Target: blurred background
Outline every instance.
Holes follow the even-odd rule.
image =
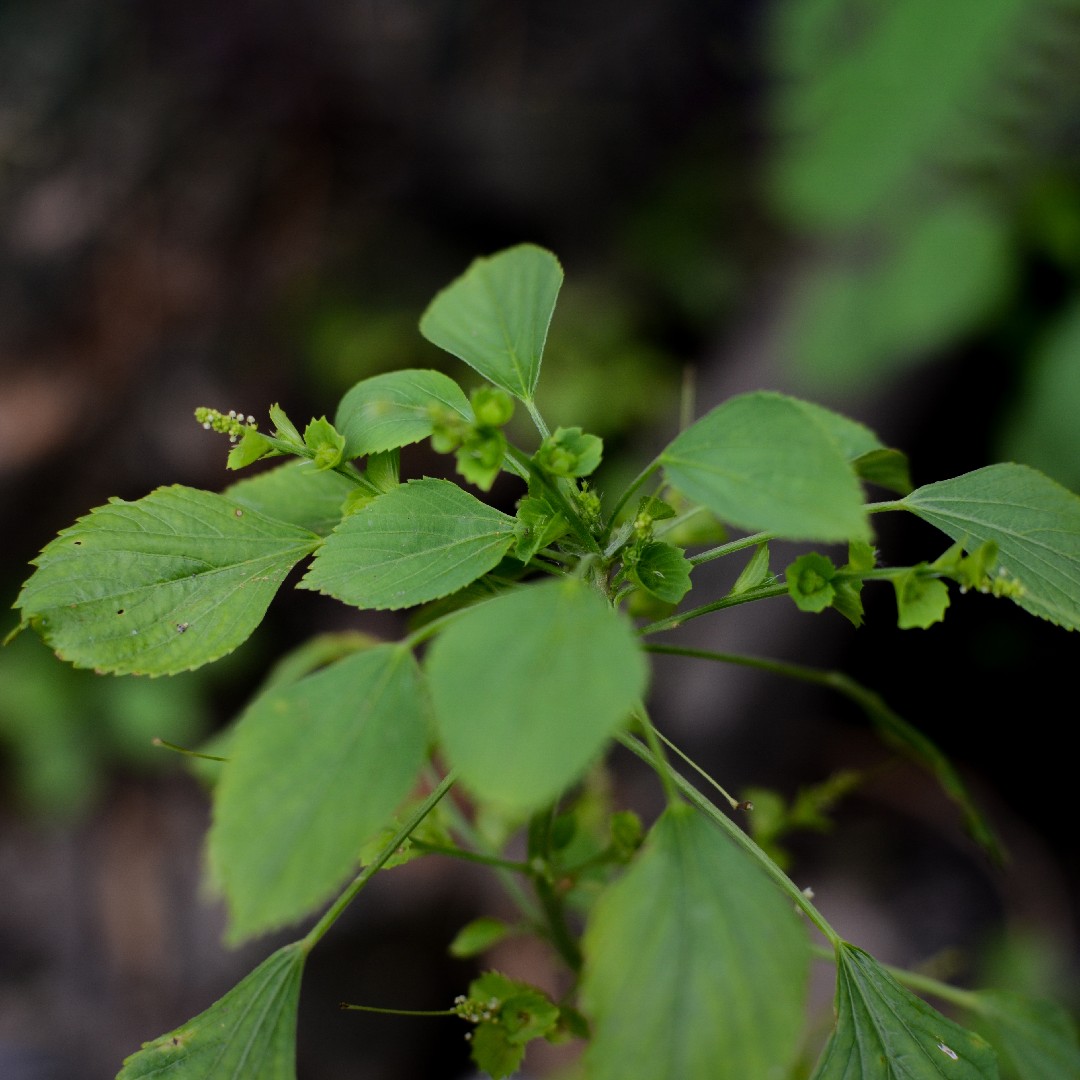
[[[225,446],[191,419],[198,404],[256,414],[279,401],[296,421],[329,413],[358,379],[403,365],[462,371],[419,336],[415,325],[430,297],[478,256],[527,239],[553,249],[567,272],[544,363],[539,405],[553,424],[578,424],[606,439],[606,483],[631,475],[676,433],[687,387],[700,414],[733,393],[769,387],[811,398],[861,420],[910,456],[917,486],[1001,460],[1023,461],[1080,490],[1080,4],[1073,0],[715,0],[597,0],[315,0],[306,4],[71,0],[4,0],[0,7],[0,590],[12,603],[36,553],[56,532],[111,496],[135,499],[164,483],[226,487]],[[868,626],[857,632],[833,612],[806,616],[784,601],[687,626],[682,642],[840,668],[874,688],[951,755],[1011,853],[998,868],[969,840],[935,782],[882,747],[847,702],[746,672],[676,660],[657,662],[652,705],[663,727],[732,791],[768,787],[784,800],[846,768],[863,777],[834,807],[832,831],[791,837],[792,871],[842,934],[889,962],[1056,997],[1077,1010],[1078,865],[1067,734],[1076,721],[1077,638],[997,599],[956,596],[944,626],[899,632],[891,593],[867,589]],[[3,1080],[107,1080],[127,1053],[203,1009],[279,943],[264,939],[232,952],[220,943],[223,913],[199,886],[207,795],[178,757],[151,745],[153,737],[193,746],[233,718],[274,660],[320,629],[399,633],[394,617],[346,610],[325,598],[285,589],[254,638],[219,665],[168,680],[111,679],[68,669],[27,633],[0,651],[0,1070]],[[485,876],[430,858],[382,875],[312,958],[304,983],[299,1040],[300,1080],[469,1076],[459,1025],[339,1013],[339,1000],[417,1008],[445,1007],[478,969],[445,953],[458,927],[502,902]],[[887,563],[936,557],[945,543],[892,514],[878,536]],[[660,796],[630,761],[612,766],[621,794],[648,818]],[[549,961],[524,947],[488,960],[543,985]],[[413,476],[445,467],[419,447],[404,466]],[[563,1059],[529,1051],[529,1075],[552,1075]],[[814,999],[827,1024],[828,971]],[[519,492],[496,487],[509,509]]]

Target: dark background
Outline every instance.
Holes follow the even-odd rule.
[[[299,421],[326,413],[358,378],[399,366],[450,366],[415,330],[425,303],[475,257],[527,239],[557,252],[567,273],[545,360],[540,403],[552,423],[579,424],[604,436],[609,482],[633,472],[677,431],[681,387],[693,384],[698,414],[740,390],[780,388],[846,411],[910,454],[916,485],[1013,458],[1080,489],[1080,149],[1079,13],[1075,2],[904,1],[891,16],[860,0],[545,2],[186,3],[7,0],[0,8],[0,490],[3,593],[13,601],[33,556],[59,529],[110,497],[138,498],[162,483],[225,487],[224,446],[190,418],[198,404],[262,415],[277,400]],[[1076,720],[1076,636],[1033,619],[1005,600],[956,595],[944,626],[898,632],[891,592],[867,588],[868,626],[857,633],[833,613],[801,615],[783,600],[692,625],[679,641],[847,669],[935,739],[961,768],[1013,855],[995,869],[967,837],[933,781],[884,750],[845,701],[731,668],[658,661],[652,703],[663,726],[732,790],[769,785],[786,797],[844,767],[866,768],[866,782],[838,806],[833,833],[794,839],[794,871],[840,931],[884,960],[1056,996],[1076,1008],[1077,871],[1069,732]],[[105,1080],[139,1044],[197,1013],[272,949],[269,940],[230,953],[219,941],[223,915],[199,890],[206,796],[178,759],[148,744],[153,735],[191,745],[233,717],[272,660],[317,630],[349,626],[394,635],[397,622],[285,589],[253,641],[214,668],[169,680],[114,680],[70,671],[27,634],[0,653],[0,1077]],[[467,1076],[462,1030],[454,1023],[339,1014],[339,999],[421,1008],[444,1007],[475,970],[444,951],[459,925],[502,903],[486,877],[431,858],[381,877],[312,958],[304,985],[299,1040],[300,1078]],[[888,563],[935,557],[944,545],[917,521],[882,519],[879,542]],[[659,795],[634,764],[615,759],[620,789],[647,817]],[[490,959],[544,983],[550,961],[526,949]],[[417,449],[413,474],[440,467]],[[558,1064],[529,1052],[536,1076]],[[815,1001],[827,1014],[827,975]]]

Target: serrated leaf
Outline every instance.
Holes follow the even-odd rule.
[[[729,399],[678,436],[659,456],[671,484],[684,494],[700,503],[729,523],[751,531],[766,531],[793,540],[837,541],[869,538],[862,493],[856,474],[834,429],[842,429],[849,434],[861,425],[824,424],[820,408],[774,392],[756,392]]]
[[[358,487],[346,477],[338,473],[317,469],[311,461],[292,460],[281,464],[258,475],[238,481],[221,492],[224,496],[241,505],[276,520],[289,523],[321,536],[329,534],[342,517],[342,508],[347,498]]]
[[[562,268],[553,254],[532,244],[522,244],[474,261],[463,275],[437,294],[420,319],[420,331],[426,339],[470,365],[483,376],[521,400],[531,400],[538,376],[549,325],[563,277]]]
[[[451,623],[433,643],[425,664],[445,751],[467,785],[478,796],[511,810],[529,811],[548,802],[577,779],[638,702],[646,683],[646,666],[631,625],[588,586],[574,579],[525,586],[472,608]]]
[[[116,1080],[156,1080],[162,1076],[185,1080],[296,1080],[295,1053],[297,1011],[301,979],[306,955],[297,942],[280,948],[212,1006],[183,1025],[145,1045],[139,1052],[127,1058]]]
[[[997,1080],[999,1074],[994,1053],[984,1039],[949,1020],[902,986],[868,954],[844,942],[837,950],[836,1026],[813,1075],[813,1080]]]
[[[33,562],[37,568],[15,600],[24,624],[31,624],[61,657],[75,665],[118,674],[172,675],[215,660],[239,646],[256,628],[285,576],[298,561],[317,547],[319,539],[307,530],[265,516],[221,495],[177,485],[164,487],[133,503],[114,498],[59,534]]]
[[[515,519],[483,503],[448,480],[427,478],[406,483],[375,499],[343,520],[325,541],[300,585],[362,608],[397,609],[413,606],[449,595],[493,569],[514,542]]]
[[[1080,498],[1043,474],[1027,466],[1009,463],[993,465],[947,480],[920,487],[903,500],[903,505],[971,551],[987,540],[997,544],[1000,568],[1023,589],[1011,598],[1025,610],[1071,631],[1080,626]]]
[[[627,874],[600,896],[584,936],[583,1005],[593,1022],[593,1038],[585,1054],[591,1080],[715,1080],[719,1076],[766,1080],[785,1075],[797,1051],[802,1030],[809,957],[807,937],[793,909],[761,871],[713,825],[687,805],[675,805],[660,818]]]
[[[1055,1002],[1005,990],[981,990],[969,994],[970,1008],[980,1019],[980,1029],[998,1053],[1002,1065],[1009,1068],[1002,1074],[1022,1080],[1063,1080],[1070,1077],[1080,1077],[1080,1047],[1076,1025],[1068,1012]]]
[[[215,792],[209,850],[212,872],[226,894],[230,915],[230,938],[235,941],[295,921],[329,898],[355,868],[362,843],[386,822],[411,789],[425,754],[429,732],[429,707],[413,654],[399,646],[386,645],[350,655],[290,685],[264,693],[251,704],[239,722]]]
[[[346,438],[345,457],[349,459],[398,448],[418,442],[432,434],[431,406],[452,410],[470,424],[473,419],[472,409],[460,386],[452,379],[438,371],[425,369],[406,369],[380,374],[357,383],[342,397],[333,424]]]
[[[681,549],[660,541],[649,541],[642,545],[633,563],[628,567],[627,576],[644,590],[666,603],[677,604],[691,589],[690,572],[694,568]]]

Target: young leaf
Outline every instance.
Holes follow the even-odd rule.
[[[32,625],[60,656],[77,667],[90,667],[113,674],[176,674],[215,660],[239,646],[256,628],[289,569],[317,547],[320,539],[305,529],[267,517],[221,495],[176,485],[160,488],[134,503],[116,499],[94,510],[58,535],[33,562],[37,569],[27,581],[14,605],[22,611],[22,625]]]
[[[982,990],[970,994],[971,1009],[981,1020],[980,1029],[998,1053],[1003,1065],[1009,1066],[1008,1075],[1024,1080],[1057,1080],[1080,1076],[1080,1047],[1076,1026],[1068,1012],[1055,1002],[1031,998],[1019,993],[1000,990]]]
[[[484,916],[471,921],[459,931],[448,947],[449,954],[457,958],[469,958],[482,954],[514,933],[514,928],[501,920],[492,917]]]
[[[475,794],[511,810],[529,811],[547,803],[580,776],[638,701],[646,684],[646,667],[633,629],[593,589],[575,579],[521,587],[462,613],[434,641],[426,662],[437,722],[449,758]]]
[[[235,941],[294,921],[327,899],[356,866],[361,844],[387,820],[407,794],[423,761],[429,733],[429,706],[413,655],[399,646],[386,645],[352,654],[294,683],[259,696],[240,719],[215,794],[209,849],[212,872],[226,893],[231,917],[230,937]]]
[[[836,1026],[813,1076],[813,1080],[996,1080],[999,1076],[994,1052],[984,1039],[952,1022],[900,985],[870,955],[844,942],[837,950]]]
[[[363,380],[352,387],[340,401],[333,426],[346,437],[345,456],[347,460],[416,443],[433,434],[432,405],[459,414],[466,423],[472,423],[472,412],[464,393],[455,381],[438,371],[423,369],[409,369],[389,372]]]
[[[531,400],[538,376],[549,325],[563,277],[562,268],[553,254],[535,245],[522,244],[474,261],[463,275],[437,294],[420,319],[420,331],[425,338],[470,365],[488,380],[522,400]]]
[[[732,586],[730,592],[733,596],[750,590],[764,583],[769,575],[770,554],[768,544],[763,543],[756,545],[752,555]]]
[[[640,587],[665,603],[676,604],[691,590],[690,573],[693,568],[682,549],[660,541],[649,541],[641,546],[634,561],[627,569],[627,576]]]
[[[742,529],[771,532],[788,539],[826,542],[869,538],[861,488],[837,431],[851,436],[850,421],[824,423],[820,409],[777,393],[757,392],[738,396],[717,407],[677,437],[659,456],[670,483],[685,495],[703,504],[724,520]]]
[[[357,489],[355,484],[339,473],[317,469],[313,462],[291,460],[258,475],[238,481],[221,494],[242,506],[279,521],[286,522],[321,536],[328,535],[341,519],[343,505],[350,494]]]
[[[448,480],[428,478],[403,484],[344,519],[327,539],[300,585],[362,608],[397,609],[416,605],[451,594],[493,569],[514,541],[515,519],[483,503]]]
[[[593,1022],[593,1039],[586,1053],[590,1080],[712,1080],[721,1075],[747,1080],[766,1080],[785,1075],[798,1049],[810,956],[805,931],[781,893],[727,837],[689,806],[675,804],[658,820],[640,854],[622,879],[609,888],[598,900],[584,937],[583,1004]]]
[[[1012,598],[1027,611],[1071,631],[1080,627],[1080,497],[1030,467],[1009,463],[989,466],[949,480],[922,486],[902,500],[904,506],[960,543],[969,551],[988,540],[998,545],[999,568],[1022,587]]]
[[[117,1080],[155,1080],[166,1075],[186,1080],[295,1080],[295,1044],[298,1000],[305,955],[297,942],[279,949],[202,1014],[148,1044],[126,1059]]]

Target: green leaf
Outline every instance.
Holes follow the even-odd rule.
[[[499,919],[485,916],[475,919],[462,928],[449,945],[449,954],[457,958],[470,958],[485,952],[514,933],[514,928]]]
[[[858,455],[852,462],[860,478],[901,496],[909,494],[913,489],[908,458],[899,450],[881,448]]]
[[[583,1008],[593,1021],[593,1039],[585,1055],[591,1080],[712,1080],[721,1075],[747,1080],[768,1080],[785,1075],[795,1056],[802,1031],[809,958],[807,937],[790,903],[734,843],[689,806],[679,804],[664,812],[626,875],[600,896],[584,936]]]
[[[292,460],[230,485],[222,494],[242,506],[279,521],[286,522],[321,536],[327,535],[341,519],[343,505],[348,497],[358,487],[346,477],[334,472],[318,470],[313,462]]]
[[[314,455],[313,460],[317,470],[332,470],[344,460],[345,438],[324,416],[309,422],[304,433],[304,442],[307,449]]]
[[[156,1080],[164,1076],[184,1080],[295,1080],[295,1052],[297,1009],[305,955],[298,942],[279,949],[203,1013],[148,1044],[126,1060],[116,1080]]]
[[[413,654],[399,646],[386,645],[355,653],[287,686],[264,693],[252,703],[239,721],[215,794],[209,845],[211,868],[228,901],[231,918],[229,936],[234,941],[292,922],[329,898],[355,868],[362,843],[385,823],[408,793],[424,758],[429,732],[429,707]]]
[[[22,625],[32,625],[61,658],[75,665],[118,674],[175,674],[215,660],[239,646],[255,629],[289,570],[318,545],[318,538],[304,529],[266,517],[225,496],[176,485],[159,489],[134,503],[116,499],[84,516],[54,539],[33,562],[37,569],[24,586],[14,605],[22,611]]]
[[[344,457],[349,459],[398,448],[421,441],[433,432],[432,406],[451,411],[472,424],[472,412],[464,393],[455,381],[438,371],[423,369],[405,369],[386,373],[363,380],[352,387],[340,401],[333,425],[346,437]]]
[[[553,476],[566,477],[585,477],[594,472],[602,460],[603,444],[599,437],[585,433],[581,427],[559,428],[545,438],[535,455],[535,460],[544,471]]]
[[[525,496],[519,502],[516,515],[514,557],[526,563],[539,551],[570,531],[564,516],[553,508],[547,500],[534,496]]]
[[[342,521],[322,547],[300,585],[362,608],[397,609],[416,605],[451,594],[493,569],[514,541],[515,519],[483,503],[448,480],[429,478],[410,482],[380,496]]]
[[[464,361],[490,381],[522,400],[531,401],[538,376],[549,325],[563,277],[562,267],[552,253],[534,245],[522,244],[474,261],[463,275],[437,294],[420,319],[420,331],[426,339]]]
[[[947,586],[943,581],[921,574],[914,568],[893,580],[898,612],[898,626],[902,629],[918,628],[925,629],[944,619],[950,600]]]
[[[433,642],[426,664],[438,724],[448,756],[474,794],[512,810],[529,811],[547,803],[580,776],[639,700],[646,684],[646,666],[632,627],[590,587],[576,580],[560,580],[522,587],[465,611]]]
[[[998,573],[1020,584],[1021,590],[1011,598],[1027,611],[1072,631],[1080,625],[1080,498],[1036,470],[1019,464],[996,464],[947,480],[920,487],[903,500],[903,505],[971,551],[988,540],[996,544],[999,554]]]
[[[1022,994],[1003,990],[981,990],[969,994],[970,1008],[981,1020],[979,1028],[999,1054],[1002,1064],[1008,1066],[1007,1074],[1022,1080],[1058,1080],[1080,1076],[1080,1044],[1075,1023],[1067,1011],[1053,1001],[1032,998]]]
[[[813,1074],[813,1080],[997,1080],[998,1071],[994,1052],[984,1039],[952,1022],[896,982],[870,955],[844,942],[837,949],[836,1027]]]
[[[691,589],[690,572],[694,568],[681,549],[660,541],[648,541],[640,546],[632,563],[627,569],[627,577],[655,597],[666,603],[677,604]]]
[[[753,554],[738,576],[730,591],[731,595],[736,595],[750,590],[764,583],[769,576],[770,555],[768,543],[762,543],[755,546]]]
[[[861,488],[853,468],[836,433],[837,423],[824,424],[820,410],[796,399],[772,392],[759,392],[733,397],[684,431],[659,455],[670,483],[685,495],[701,503],[727,522],[750,531],[766,531],[794,540],[836,541],[869,538]]]

